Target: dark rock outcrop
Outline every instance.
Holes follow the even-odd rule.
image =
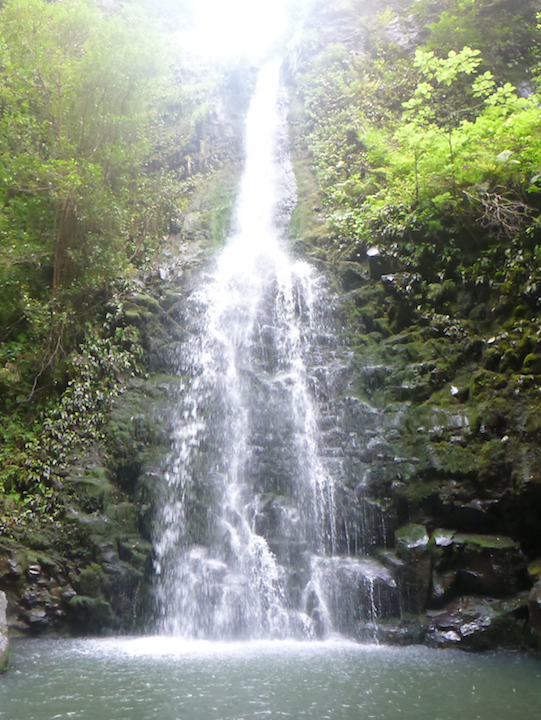
[[[424,526],[411,524],[399,528],[396,532],[396,554],[403,564],[399,574],[399,581],[401,593],[401,605],[404,612],[419,614],[425,609],[430,591],[431,573],[431,558],[429,550],[429,536]]]

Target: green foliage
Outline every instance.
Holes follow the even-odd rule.
[[[0,7],[0,404],[2,444],[0,451],[0,491],[18,497],[41,497],[47,507],[71,452],[98,437],[107,411],[125,376],[140,370],[142,351],[138,327],[117,325],[112,306],[121,306],[122,291],[137,274],[147,273],[171,228],[175,228],[192,195],[230,159],[236,149],[225,146],[225,135],[211,119],[219,97],[223,108],[233,95],[242,113],[247,72],[233,66],[217,70],[186,65],[180,57],[174,32],[167,23],[179,13],[179,5],[157,0],[151,13],[165,21],[158,24],[145,10],[143,2],[104,4],[95,0],[9,0]],[[209,219],[208,236],[223,234],[231,199],[216,186],[216,214]]]
[[[112,401],[122,387],[121,376],[139,371],[138,358],[141,353],[136,332],[128,337],[125,329],[118,329],[115,338],[98,334],[94,328],[88,325],[85,339],[80,348],[68,357],[66,371],[69,378],[59,403],[53,402],[43,409],[41,417],[29,421],[18,408],[1,430],[3,443],[0,452],[0,492],[18,494],[29,493],[49,497],[51,489],[60,482],[59,476],[70,458],[85,446],[94,442],[101,437],[101,429]]]
[[[94,4],[83,0],[49,3],[39,0],[12,0],[0,12],[0,53],[3,61],[0,76],[0,172],[4,181],[0,202],[0,237],[3,265],[37,263],[51,267],[53,287],[68,286],[75,282],[89,289],[118,274],[126,263],[125,246],[134,229],[133,209],[148,199],[139,180],[149,156],[161,78],[165,72],[163,44],[151,24],[132,8],[105,14]],[[157,214],[161,210],[159,200],[153,204]]]
[[[454,81],[456,81],[460,74],[471,75],[483,61],[479,58],[480,50],[473,50],[469,47],[465,45],[458,53],[454,50],[450,50],[447,57],[442,59],[435,56],[434,52],[420,48],[415,50],[414,66],[419,68],[422,75],[430,81],[434,80],[438,83],[447,86],[451,86]],[[429,84],[421,84],[426,88],[433,89]],[[427,94],[423,93],[424,97],[431,98],[431,93]],[[419,83],[418,88],[422,86]]]
[[[299,79],[305,101],[307,121],[307,143],[325,200],[328,230],[336,239],[334,249],[341,255],[354,257],[360,247],[378,241],[415,267],[430,256],[442,273],[466,262],[465,254],[474,249],[468,227],[478,227],[477,234],[497,238],[513,238],[520,234],[534,237],[538,229],[537,213],[541,159],[540,99],[535,93],[523,98],[512,83],[502,77],[501,67],[489,51],[491,67],[484,56],[485,45],[477,40],[487,21],[473,0],[449,0],[446,10],[432,24],[428,43],[413,48],[409,57],[380,43],[370,55],[325,50],[326,63],[314,63],[312,71]],[[526,13],[508,26],[506,13],[490,15],[492,37],[511,34],[520,46],[526,36],[534,39],[527,55],[530,64],[541,39],[527,25]],[[454,38],[469,39],[471,44],[460,46],[435,41],[452,22],[455,27]],[[434,6],[416,2],[416,11],[429,18]]]
[[[515,0],[512,10],[501,6],[485,7],[476,0],[448,0],[437,5],[444,8],[435,19],[430,4],[422,1],[413,5],[412,11],[420,17],[421,21],[433,20],[427,24],[430,31],[427,46],[441,54],[460,47],[469,46],[480,50],[486,62],[490,64],[495,73],[503,78],[512,78],[518,69],[522,71],[529,68],[537,61],[539,54],[539,38],[535,31],[534,13],[528,0]]]

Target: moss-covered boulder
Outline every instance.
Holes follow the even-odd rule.
[[[527,587],[526,570],[526,561],[518,543],[506,536],[491,536],[471,534],[456,534],[453,539],[453,546],[459,554],[461,566],[457,579],[462,594],[468,594],[472,593],[494,597],[502,597],[511,595]]]

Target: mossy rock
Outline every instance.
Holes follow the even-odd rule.
[[[449,595],[451,590],[455,595],[480,595],[499,598],[512,595],[527,588],[526,563],[519,544],[512,539],[502,535],[487,535],[447,532],[440,530],[432,535],[433,549],[432,553],[438,582],[433,583],[433,600]]]
[[[535,584],[541,580],[541,558],[537,558],[537,559],[529,563],[527,570],[530,578]]]
[[[119,504],[108,506],[106,514],[107,520],[115,526],[115,532],[124,535],[134,535],[137,531],[138,508],[132,503],[124,502]]]
[[[479,470],[479,466],[478,449],[474,446],[464,446],[454,443],[444,441],[440,442],[435,442],[431,445],[431,449],[433,456],[433,467],[441,474],[448,477],[465,478],[473,478],[477,477]]]
[[[118,551],[120,559],[130,564],[138,570],[145,571],[149,569],[154,549],[151,543],[141,539],[139,536],[133,536],[119,541],[118,546]]]
[[[30,551],[26,553],[25,563],[27,568],[31,565],[37,564],[43,570],[49,573],[57,573],[61,572],[61,557],[53,557],[47,553]],[[52,549],[49,545],[49,550],[53,550]]]
[[[100,597],[102,593],[103,570],[98,564],[92,564],[92,565],[82,570],[75,583],[75,588],[80,596],[86,596],[93,599]]]
[[[496,348],[489,348],[485,353],[483,365],[489,371],[498,372],[500,367],[500,363],[502,359],[502,355],[500,351]]]
[[[433,480],[415,477],[408,481],[400,484],[396,483],[393,489],[395,495],[400,499],[404,499],[408,504],[417,506],[429,499],[439,495],[441,484],[440,480]]]
[[[429,541],[429,536],[425,526],[416,524],[409,524],[399,528],[395,532],[395,539],[399,550],[408,550],[416,548],[427,548]]]
[[[340,262],[335,270],[341,275],[343,289],[347,292],[361,288],[367,285],[369,279],[365,270],[360,263],[348,262]]]
[[[64,479],[64,490],[68,496],[75,500],[80,508],[86,513],[101,512],[106,508],[110,499],[114,492],[114,488],[106,477],[98,477],[95,475],[85,475],[81,477],[71,476]]]
[[[456,531],[442,528],[438,528],[432,532],[430,538],[432,547],[436,549],[448,547],[452,545],[453,541]]]
[[[481,369],[474,372],[472,376],[471,389],[471,394],[474,399],[481,398],[484,396],[491,395],[496,391],[505,388],[507,384],[507,380],[505,376],[495,372],[491,372]]]
[[[509,424],[509,415],[511,410],[509,402],[504,397],[492,397],[489,402],[480,404],[478,408],[478,418],[477,420],[478,426],[491,433],[501,437],[505,432],[506,428]]]
[[[150,458],[166,453],[170,446],[170,420],[167,408],[174,405],[179,381],[176,377],[158,375],[147,381],[132,382],[124,394],[117,399],[106,428],[106,441],[111,459],[111,467],[121,485],[127,489],[133,491],[144,466],[148,464]]]
[[[70,620],[76,633],[85,635],[92,634],[100,634],[108,630],[112,629],[115,623],[115,617],[111,606],[102,596],[96,597],[91,597],[76,595],[69,600],[68,609]]]
[[[541,375],[541,355],[533,353],[529,353],[524,359],[523,368],[526,373],[530,373],[534,375]]]
[[[128,300],[136,305],[147,309],[153,313],[159,313],[163,312],[162,308],[157,300],[149,295],[141,293],[142,294],[132,295]]]
[[[509,549],[520,550],[520,544],[510,538],[505,536],[486,535],[476,534],[457,533],[453,537],[453,542],[458,545],[481,551],[486,550],[511,550]]]
[[[428,600],[431,580],[431,556],[428,548],[429,538],[425,525],[409,524],[398,529],[395,533],[397,557],[405,564],[397,574],[401,606],[404,611],[418,614],[424,612]]]
[[[86,537],[107,537],[114,533],[114,529],[105,517],[96,513],[88,514],[71,509],[66,514],[66,520],[70,523]]]
[[[124,310],[122,318],[125,325],[130,326],[134,326],[139,327],[143,325],[145,319],[144,314],[139,308],[132,307]]]

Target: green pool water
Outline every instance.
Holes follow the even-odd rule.
[[[248,720],[271,718],[354,720],[537,720],[541,715],[541,662],[532,658],[510,654],[470,655],[454,651],[439,651],[419,647],[399,648],[360,645],[342,641],[314,643],[274,642],[240,644],[189,642],[171,638],[127,638],[90,640],[37,640],[13,642],[13,669],[0,679],[0,719],[5,720],[57,720],[71,718],[90,720]]]

